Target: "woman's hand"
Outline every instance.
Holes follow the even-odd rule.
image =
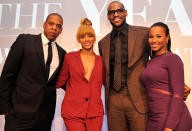
[[[169,128],[164,128],[164,131],[173,131],[173,129]]]

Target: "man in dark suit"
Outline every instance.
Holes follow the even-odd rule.
[[[62,31],[63,20],[60,14],[55,13],[51,13],[47,18],[43,25],[44,31],[43,33],[38,35],[24,34],[19,35],[18,37],[11,47],[10,51],[5,63],[0,79],[0,113],[5,115],[5,131],[18,131],[22,130],[31,131],[47,131],[51,129],[51,125],[55,110],[56,100],[56,81],[62,65],[64,58],[65,52],[55,41],[56,39]]]
[[[102,39],[99,42],[99,50],[100,54],[103,58],[106,73],[105,96],[105,100],[108,118],[108,125],[109,131],[129,131],[127,130],[136,131],[145,131],[147,123],[147,112],[148,110],[146,92],[140,80],[140,74],[144,69],[149,57],[147,49],[148,43],[148,28],[145,27],[128,25],[126,22],[127,11],[125,9],[123,4],[117,1],[114,1],[109,4],[108,9],[108,19],[113,27],[113,30]],[[188,95],[190,91],[190,88],[188,88],[188,93],[185,93]]]

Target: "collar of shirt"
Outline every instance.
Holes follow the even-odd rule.
[[[128,36],[128,25],[129,24],[125,23],[120,27],[117,28],[115,27],[114,26],[111,34],[111,37],[113,38],[118,34],[116,33],[121,32],[119,33],[125,36]]]
[[[41,37],[43,45],[46,45],[50,42],[47,38],[44,34],[43,32],[41,35]],[[55,41],[54,41],[50,43],[55,44]]]

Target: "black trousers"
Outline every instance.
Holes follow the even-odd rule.
[[[5,120],[5,131],[49,131],[51,130],[52,118],[51,120],[46,117],[46,113],[40,113],[36,116],[35,117],[34,119],[29,120],[25,120],[15,117],[14,114],[9,113],[6,117]]]
[[[14,112],[10,111],[6,117],[5,118],[5,131],[49,131],[51,130],[52,120],[53,120],[54,112],[49,112],[47,106],[44,105],[47,105],[43,103],[40,108],[39,110],[33,118],[34,119],[22,119],[14,115]],[[53,114],[53,115],[50,115],[50,113]]]

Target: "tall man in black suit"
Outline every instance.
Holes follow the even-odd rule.
[[[27,131],[47,131],[51,129],[51,124],[54,116],[56,101],[56,89],[55,87],[57,78],[61,68],[64,58],[65,52],[55,41],[56,39],[62,31],[63,19],[60,14],[55,13],[51,13],[47,18],[43,25],[44,31],[43,33],[38,35],[26,34],[22,34],[18,36],[18,37],[11,47],[10,51],[5,63],[0,79],[0,113],[5,115],[5,131],[18,131],[22,130]]]

